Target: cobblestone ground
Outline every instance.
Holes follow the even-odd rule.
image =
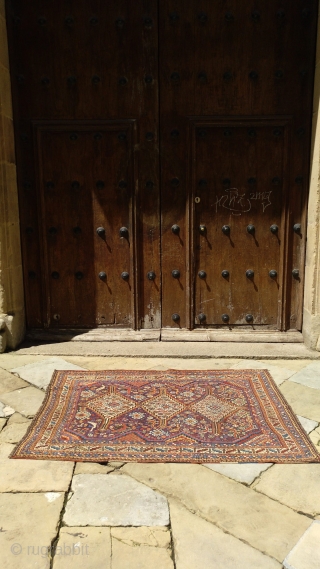
[[[302,360],[173,359],[165,358],[57,357],[22,355],[13,352],[0,355],[0,536],[1,568],[6,569],[151,569],[277,569],[320,569],[320,464],[284,465],[260,464],[147,464],[112,462],[104,464],[22,460],[9,460],[8,455],[24,434],[41,403],[53,369],[194,369],[265,368],[269,370],[315,445],[320,446],[320,361]]]

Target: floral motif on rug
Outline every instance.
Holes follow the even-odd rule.
[[[25,436],[12,453],[11,458],[66,460],[101,462],[113,460],[131,462],[272,462],[283,463],[306,462],[320,462],[320,457],[289,406],[266,370],[160,371],[72,371],[55,371],[42,406]]]

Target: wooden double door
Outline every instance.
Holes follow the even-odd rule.
[[[27,320],[28,328],[92,328],[100,326],[137,329],[225,327],[248,327],[280,330],[301,329],[307,192],[317,9],[317,0],[148,0],[69,0],[65,2],[10,0],[6,2],[15,122]]]

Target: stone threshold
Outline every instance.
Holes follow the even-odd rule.
[[[66,342],[64,341],[81,342],[147,342],[149,341],[156,342],[160,341],[160,329],[152,330],[140,330],[136,331],[131,329],[112,329],[96,328],[91,330],[85,329],[69,329],[45,330],[41,329],[28,330],[26,334],[26,340],[31,341]]]
[[[260,343],[303,343],[303,338],[302,333],[296,331],[280,332],[272,330],[248,330],[248,329],[239,331],[239,329],[229,330],[195,330],[191,331],[166,329],[161,329],[161,341],[168,342],[176,342],[187,341],[194,342],[198,341],[203,342],[211,342]]]
[[[52,343],[27,342],[16,351],[15,355],[39,355],[62,356],[113,357],[132,358],[136,357],[151,358],[158,358],[207,359],[225,358],[246,359],[286,359],[290,360],[299,359],[313,360],[320,359],[320,352],[310,350],[302,343],[268,343],[258,342],[254,343],[244,342],[181,342],[177,341],[167,342],[148,342],[116,341],[82,342],[65,341]]]
[[[301,333],[296,331],[280,332],[272,330],[257,330],[247,329],[239,331],[239,329],[229,330],[213,330],[209,329],[193,330],[160,329],[154,330],[140,330],[136,331],[129,329],[99,329],[85,330],[31,330],[27,332],[26,339],[29,341],[65,342],[63,341],[82,342],[162,342],[211,342],[260,343],[303,343],[303,337]]]

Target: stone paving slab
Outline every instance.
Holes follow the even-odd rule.
[[[262,475],[260,479],[254,486],[255,490],[262,493],[295,510],[301,512],[314,516],[320,514],[320,464],[286,464],[276,465]]]
[[[45,396],[44,392],[32,386],[16,390],[12,392],[7,393],[0,395],[1,402],[13,408],[14,410],[27,417],[33,417],[37,412],[42,403]]]
[[[59,534],[59,538],[54,551],[53,569],[111,569],[111,540],[109,528],[87,527],[69,527],[71,528],[62,527]]]
[[[280,389],[289,404],[296,414],[318,422],[320,422],[320,390],[316,390],[291,381],[285,381],[280,387]]]
[[[0,394],[9,392],[20,388],[27,387],[28,383],[5,370],[4,369],[0,369]]]
[[[108,466],[110,466],[114,468],[118,468],[122,467],[125,463],[126,462],[116,461],[109,461],[108,464]]]
[[[0,458],[0,492],[62,492],[68,490],[72,476],[74,466],[74,462],[16,459]],[[8,451],[13,449],[15,445],[10,445],[10,447],[3,446],[4,455]],[[10,443],[3,443],[0,445],[7,445]]]
[[[92,358],[79,356],[77,357],[68,357],[67,361],[90,370],[123,369],[141,369],[141,370],[158,368],[162,370],[173,369],[223,369],[228,368],[233,364],[238,362],[238,359],[228,359],[194,358],[190,360],[175,358],[140,358],[112,357],[98,357]]]
[[[298,372],[290,377],[290,381],[292,381],[306,386],[315,389],[320,389],[320,362],[313,362],[308,365]]]
[[[313,443],[316,447],[320,446],[320,428],[318,427],[313,431],[309,433],[309,437]],[[320,454],[320,448],[317,448],[317,449]]]
[[[56,535],[58,523],[64,500],[64,493],[47,496],[43,493],[31,494],[0,494],[0,515],[2,530],[0,534],[1,568],[6,569],[50,569],[50,559],[48,552]]]
[[[127,463],[121,471],[168,496],[173,496],[190,510],[210,521],[225,531],[281,562],[311,523],[311,519],[301,515],[250,488],[238,483],[200,465],[190,464],[149,464]]]
[[[170,549],[171,545],[171,535],[169,530],[167,527],[159,526],[150,527],[146,526],[141,526],[137,528],[133,527],[115,527],[111,528],[111,536],[130,546],[134,546],[138,544],[151,547],[158,547]]]
[[[169,524],[169,514],[167,500],[157,492],[129,477],[111,474],[107,475],[101,474],[81,474],[74,477],[72,484],[72,490],[73,494],[67,504],[63,520],[67,526],[84,526],[88,525],[97,526],[165,526]]]
[[[46,389],[50,382],[54,371],[57,370],[83,370],[85,369],[58,357],[53,357],[40,362],[36,362],[11,369],[10,371],[18,376],[30,384],[30,383],[41,389]]]
[[[92,371],[96,370],[117,369],[125,369],[128,364],[128,361],[132,358],[127,358],[120,356],[116,357],[84,357],[75,356],[71,357],[68,357],[68,361]],[[137,361],[134,358],[134,365],[139,365]]]
[[[31,421],[28,422],[18,423],[19,422],[8,424],[0,434],[0,442],[14,443],[18,443],[26,433],[27,430]]]
[[[234,359],[219,359],[219,360],[204,358],[203,359],[195,358],[189,360],[176,358],[170,360],[163,358],[167,365],[162,364],[161,359],[157,359],[159,363],[155,366],[149,367],[148,369],[163,368],[167,369],[190,370],[213,370],[228,369],[234,364],[240,360]],[[150,359],[149,364],[150,366]]]
[[[7,443],[0,443],[0,459],[7,459],[11,453],[14,449],[16,445],[15,444]]]
[[[143,527],[127,528],[115,527],[111,529],[112,543],[112,569],[148,569],[152,568],[167,569],[174,569],[173,559],[172,561],[170,543],[171,539],[170,532],[165,528],[157,528]]]
[[[72,364],[82,368],[81,369],[95,370],[118,369],[154,369],[160,365],[159,369],[223,369],[230,368],[231,365],[243,360],[232,358],[212,359],[214,358],[194,358],[190,360],[178,358],[167,358],[165,357],[151,358],[142,357],[136,358],[117,356],[119,357],[85,357],[80,355],[78,356],[66,356],[65,360],[69,366]],[[25,367],[23,366],[18,366],[19,362],[19,358],[24,359],[24,356],[16,356],[14,360],[18,367]],[[42,365],[44,359],[38,361],[37,359],[35,363]],[[30,365],[30,356],[28,359]],[[38,357],[34,356],[35,360]]]
[[[273,379],[277,385],[281,385],[282,383],[293,375],[294,375],[294,371],[288,368],[282,367],[275,365],[269,364],[255,360],[244,360],[232,365],[230,369],[267,369],[271,375]]]
[[[158,368],[162,370],[173,369],[177,366],[181,369],[186,366],[191,366],[187,369],[227,369],[240,362],[246,363],[247,360],[236,358],[192,358],[191,360],[171,357],[138,358],[114,357],[102,357],[66,356],[67,361],[71,362],[84,368],[93,370],[116,369],[156,369]],[[277,359],[275,360],[249,360],[251,361],[260,362],[265,370],[270,365],[285,368],[294,374],[313,361],[311,360],[287,360]]]
[[[66,355],[63,359],[69,363],[87,369],[95,370],[114,369],[150,369],[159,365],[163,369],[169,369],[178,366],[190,366],[190,369],[196,369],[196,365],[201,369],[224,369],[240,362],[245,362],[250,360],[239,358],[230,358],[194,357],[190,359],[175,357],[124,357],[119,355],[115,356],[99,355],[92,357],[79,355]],[[16,367],[22,367],[30,363],[41,362],[49,358],[46,356],[31,356],[17,355],[17,352],[11,352],[4,354],[0,354],[0,368],[3,367],[8,370]],[[279,367],[287,368],[295,373],[314,361],[309,359],[300,359],[296,360],[288,359],[278,359],[257,360],[255,359],[250,361],[259,361],[264,369],[271,365]]]
[[[319,424],[317,421],[314,421],[301,416],[297,415],[297,417],[299,421],[303,427],[307,434],[308,434],[316,428]]]
[[[0,353],[0,368],[8,371],[9,370],[15,367],[21,366],[38,361],[42,361],[49,358],[45,355],[20,355],[22,354],[17,355],[18,353],[16,350],[11,352]]]
[[[216,526],[193,514],[173,499],[169,499],[170,509],[170,515],[175,555],[175,569],[281,569],[281,564],[232,536],[225,533]]]
[[[7,419],[5,418],[0,418],[0,432],[1,432],[3,428],[6,424],[7,423]]]
[[[288,369],[293,370],[295,373],[299,371],[309,364],[314,360],[302,359],[279,359],[279,358],[275,360],[268,359],[268,360],[261,359],[259,360],[261,363],[273,365],[280,367],[284,367]]]
[[[188,359],[196,357],[215,358],[265,359],[302,359],[315,360],[320,359],[320,353],[309,349],[302,343],[247,343],[225,342],[61,342],[52,344],[45,344],[34,346],[27,345],[16,351],[17,355],[29,356],[34,355],[67,356],[84,356],[88,357],[105,356],[124,356],[133,358],[140,357],[171,357]]]
[[[77,462],[75,468],[74,475],[83,474],[107,474],[110,472],[114,471],[114,467],[106,465],[102,465],[98,463],[84,462],[85,463]]]
[[[13,423],[30,423],[30,419],[24,416],[19,413],[15,412],[8,418],[8,425],[10,425]]]
[[[203,466],[208,468],[223,475],[236,481],[248,485],[252,484],[257,477],[263,472],[272,466],[273,466],[273,463],[245,463],[241,464],[237,463],[224,463],[219,464],[203,464]]]
[[[14,413],[14,409],[8,405],[5,404],[0,401],[0,417],[2,418],[6,418],[10,416]]]
[[[319,569],[320,565],[320,521],[314,521],[289,554],[284,561],[284,565],[285,569]]]

